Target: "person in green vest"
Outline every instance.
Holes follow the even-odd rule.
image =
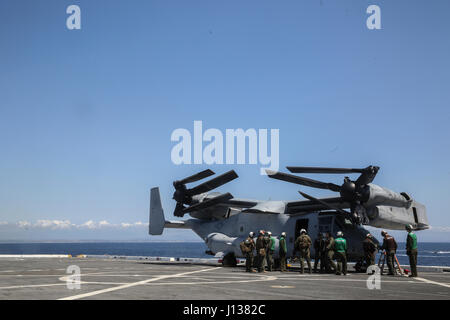
[[[285,272],[287,271],[286,264],[287,246],[286,243],[286,233],[282,231],[281,236],[279,242],[279,250],[280,266],[280,270],[281,272]]]
[[[417,277],[417,256],[418,252],[417,247],[417,236],[412,231],[413,227],[410,225],[406,225],[405,229],[408,232],[406,244],[406,251],[409,258],[410,265],[411,269],[411,273],[408,277]]]
[[[343,233],[340,231],[337,232],[337,237],[335,240],[335,253],[337,262],[336,275],[341,275],[341,271],[343,275],[347,275],[347,244],[346,239],[343,238]]]
[[[266,257],[267,267],[269,272],[272,272],[273,270],[273,255],[275,248],[276,241],[275,239],[270,231],[267,232],[268,240],[267,246],[266,253],[267,251]]]

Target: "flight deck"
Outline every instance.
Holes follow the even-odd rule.
[[[0,300],[16,299],[57,300],[111,299],[190,300],[259,300],[355,299],[360,300],[383,299],[410,299],[450,300],[450,273],[447,268],[423,271],[419,267],[419,278],[410,278],[402,276],[381,276],[380,289],[368,289],[367,284],[368,275],[350,272],[347,276],[339,276],[331,274],[300,274],[297,268],[292,268],[287,272],[246,273],[244,267],[240,265],[234,268],[224,267],[212,260],[196,262],[158,259],[154,261],[138,258],[127,258],[115,257],[103,258],[86,256],[74,258],[60,256],[50,257],[6,257],[0,257]],[[67,273],[69,266],[77,266],[81,272],[79,279],[80,289],[74,289],[71,273]]]

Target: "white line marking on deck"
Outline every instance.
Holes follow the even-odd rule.
[[[155,283],[147,284],[153,286],[163,285],[161,286],[174,285],[188,285],[219,284],[228,284],[243,283],[258,282],[273,281],[278,279],[277,277],[273,276],[265,276],[267,277],[262,277],[255,279],[240,280],[222,281],[211,281],[199,282],[201,281],[193,282],[173,282]]]
[[[433,281],[426,279],[418,277],[414,277],[413,279],[428,283],[442,286],[449,288],[450,288],[450,284],[442,283],[434,281]]]
[[[72,296],[67,297],[58,299],[59,300],[74,300],[101,294],[104,293],[120,290],[136,286],[145,284],[163,279],[172,278],[184,275],[215,270],[222,267],[216,267],[212,268],[204,269],[194,271],[162,276],[141,281],[127,284],[115,287],[99,290],[83,294]]]
[[[0,287],[0,290],[7,289],[15,289],[26,288],[43,287],[59,286],[65,285],[67,285],[63,283],[58,283],[54,284],[50,284],[32,285],[22,285],[12,286],[4,287]]]

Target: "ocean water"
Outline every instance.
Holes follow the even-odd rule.
[[[207,249],[205,244],[201,242],[99,242],[72,242],[70,243],[0,243],[0,254],[70,254],[74,256],[80,254],[103,255],[142,256],[177,257],[206,258],[213,257],[204,253]],[[450,243],[419,243],[419,247],[418,264],[428,266],[450,266]],[[409,264],[404,243],[398,243],[399,250],[397,252],[397,256],[401,264]]]
[[[142,256],[177,257],[208,258],[212,256],[205,254],[207,247],[203,242],[71,242],[69,243],[0,243],[0,254],[70,254],[73,256],[81,254],[100,255]]]
[[[418,243],[418,265],[429,266],[450,266],[450,243]],[[402,264],[409,264],[409,260],[405,249],[405,243],[398,243],[397,257],[401,265]]]

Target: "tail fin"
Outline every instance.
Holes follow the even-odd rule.
[[[160,196],[159,189],[160,188],[156,187],[151,189],[150,196],[150,209],[149,234],[154,235],[161,235],[163,232],[165,223],[164,212],[162,206]]]

